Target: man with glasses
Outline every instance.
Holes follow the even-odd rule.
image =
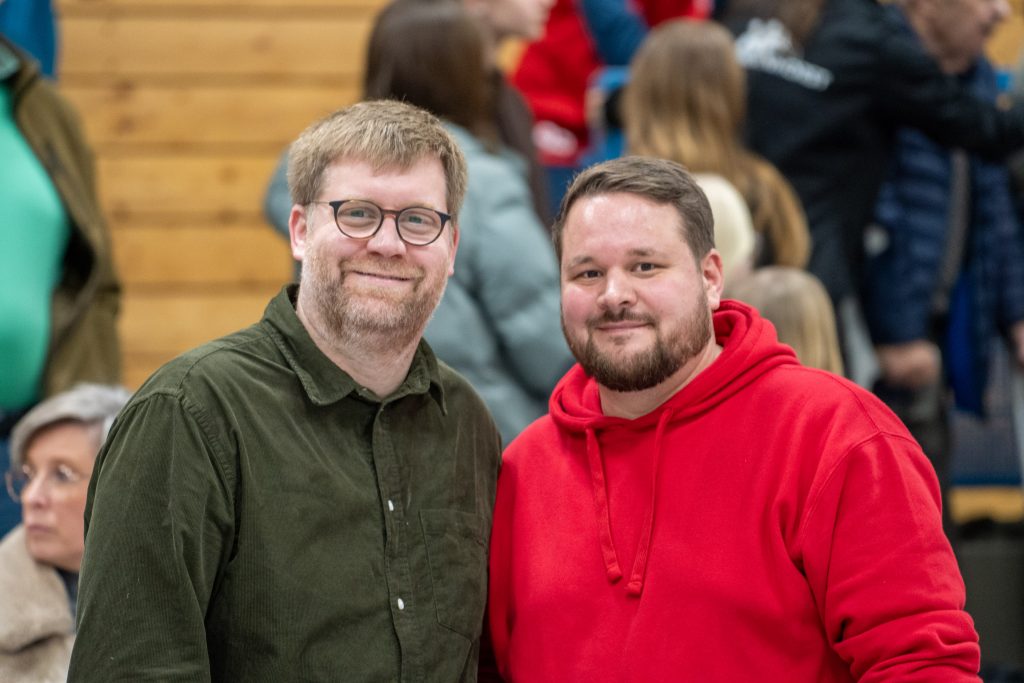
[[[500,448],[493,420],[469,385],[436,359],[420,337],[452,271],[458,240],[457,218],[466,186],[465,158],[434,116],[399,102],[365,102],[338,112],[308,128],[291,147],[289,181],[294,202],[289,219],[292,253],[303,265],[299,286],[287,288],[270,303],[262,322],[174,359],[145,384],[113,429],[90,484],[78,634],[69,679],[73,681],[472,680],[475,676],[486,589],[486,552]]]

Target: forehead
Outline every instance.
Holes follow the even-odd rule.
[[[26,445],[24,452],[25,465],[42,466],[53,460],[66,461],[91,461],[95,455],[98,448],[98,425],[68,420],[56,422],[41,428],[34,433]]]
[[[369,199],[387,208],[415,204],[443,210],[446,206],[446,181],[444,169],[439,158],[435,156],[425,156],[405,167],[395,165],[379,167],[365,160],[341,158],[334,161],[325,168],[320,200],[326,201],[340,199]]]
[[[609,193],[585,197],[574,203],[567,217],[562,237],[564,254],[574,250],[591,248],[602,245],[625,250],[648,249],[673,249],[686,244],[682,219],[675,207],[671,204],[659,203],[639,195],[627,193]]]

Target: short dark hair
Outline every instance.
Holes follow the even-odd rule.
[[[559,212],[552,227],[552,237],[557,257],[561,260],[563,231],[570,210],[577,201],[589,197],[614,193],[624,193],[638,195],[659,204],[671,204],[679,214],[682,234],[696,259],[702,259],[714,246],[714,224],[710,205],[705,195],[693,177],[682,165],[668,160],[637,156],[628,156],[596,164],[582,171],[573,181],[562,200]]]

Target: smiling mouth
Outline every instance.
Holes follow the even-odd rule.
[[[351,270],[349,273],[364,277],[395,282],[409,282],[413,278],[381,273],[357,270]]]

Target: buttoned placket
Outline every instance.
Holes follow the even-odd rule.
[[[402,664],[401,681],[422,679],[416,619],[417,604],[412,592],[414,586],[409,560],[410,526],[403,503],[402,492],[405,488],[390,432],[388,403],[382,403],[377,412],[373,426],[371,447],[385,523],[385,576],[388,588],[393,623],[399,640]]]

